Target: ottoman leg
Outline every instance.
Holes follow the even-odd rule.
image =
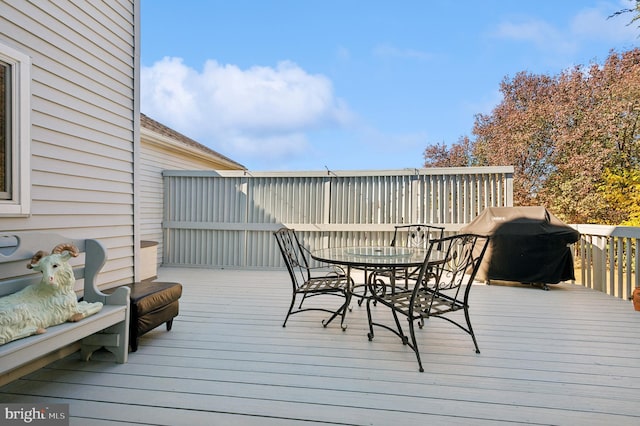
[[[138,326],[139,319],[138,314],[138,306],[131,300],[130,311],[129,336],[129,344],[132,352],[136,352],[138,348],[139,339]]]
[[[170,320],[166,322],[166,327],[167,331],[170,331],[172,327],[173,319]]]

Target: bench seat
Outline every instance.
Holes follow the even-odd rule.
[[[13,341],[0,346],[0,358],[3,371],[8,371],[25,364],[25,359],[36,359],[62,347],[81,340],[83,346],[95,347],[98,343],[103,343],[99,346],[119,346],[121,337],[118,333],[112,334],[105,332],[95,336],[91,336],[102,331],[117,323],[124,321],[127,314],[126,306],[103,306],[101,311],[78,322],[74,323],[69,322],[48,328],[46,333]],[[83,352],[83,358],[91,354]],[[123,359],[117,359],[117,362],[124,363]]]
[[[78,297],[88,302],[101,302],[103,305],[100,311],[76,322],[70,322],[48,327],[45,333],[26,337],[0,345],[0,375],[16,370],[48,354],[79,342],[83,360],[88,361],[94,351],[104,347],[113,354],[117,363],[127,363],[128,355],[129,300],[130,289],[125,287],[119,289],[111,294],[105,294],[97,288],[96,281],[99,273],[106,262],[107,254],[106,248],[98,241],[93,239],[73,239],[54,234],[31,232],[15,232],[1,231],[0,236],[0,297],[14,293],[29,285],[39,282],[42,278],[42,274],[31,270],[26,267],[38,250],[49,250],[61,243],[69,243],[78,248],[79,256],[69,261],[77,284],[81,280],[84,286],[76,289]]]

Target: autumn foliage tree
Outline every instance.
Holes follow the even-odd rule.
[[[459,139],[458,142],[449,147],[444,142],[439,144],[432,145],[427,147],[424,152],[425,163],[425,167],[465,167],[473,165],[473,145],[469,138],[465,136]]]
[[[477,114],[472,132],[476,139],[466,137],[449,147],[436,144],[425,149],[425,166],[466,165],[514,165],[514,204],[519,205],[545,205],[566,221],[573,223],[602,223],[617,224],[630,219],[634,210],[632,206],[621,202],[635,185],[631,178],[638,174],[628,172],[640,170],[640,49],[635,49],[621,54],[612,51],[604,64],[592,64],[586,67],[577,66],[556,76],[536,75],[524,72],[503,80],[500,87],[503,98],[490,114]]]

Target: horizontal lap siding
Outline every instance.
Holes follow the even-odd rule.
[[[209,267],[284,267],[272,232],[282,226],[295,229],[305,246],[311,249],[340,245],[389,245],[393,236],[393,225],[403,223],[431,223],[445,226],[452,232],[471,220],[486,207],[511,205],[511,191],[512,167],[499,168],[422,169],[412,173],[397,171],[344,172],[325,174],[315,172],[231,172],[165,171],[165,183],[164,256],[164,264]]]
[[[164,140],[166,136],[155,134],[149,130],[143,129],[141,139],[141,145],[139,175],[140,193],[139,201],[140,207],[140,232],[141,240],[150,240],[158,243],[157,250],[158,254],[157,263],[161,264],[163,260],[164,243],[162,229],[164,202],[164,185],[162,175],[163,170],[211,170],[216,162],[209,156],[202,158],[198,152],[193,153],[189,151],[179,149],[180,145],[168,148],[162,143],[157,143],[157,138]],[[208,202],[207,199],[193,200],[197,203]]]
[[[2,218],[2,230],[27,230],[50,231],[69,237],[100,239],[109,249],[109,260],[100,279],[101,283],[130,281],[133,276],[134,208],[134,95],[135,5],[133,1],[91,2],[79,0],[48,2],[0,1],[0,41],[29,55],[32,59],[31,77],[32,193],[32,215],[27,218]]]

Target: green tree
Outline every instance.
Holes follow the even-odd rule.
[[[617,207],[619,216],[624,218],[620,222],[621,225],[632,226],[640,226],[640,170],[636,168],[634,169],[620,169],[616,171],[606,169],[603,175],[603,182],[599,189],[601,196],[608,201],[610,205]]]

